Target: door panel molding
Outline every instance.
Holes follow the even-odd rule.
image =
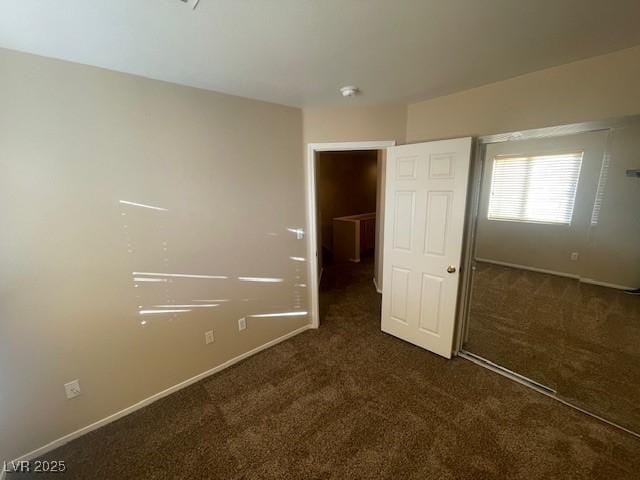
[[[384,331],[447,358],[451,358],[456,324],[456,306],[458,298],[459,274],[462,252],[462,239],[464,230],[471,148],[471,137],[457,139],[406,145],[387,148],[385,239],[381,329]]]

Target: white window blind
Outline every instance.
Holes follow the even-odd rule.
[[[516,221],[538,223],[570,224],[572,219],[576,193],[582,161],[583,152],[562,154],[533,156],[498,157],[494,158],[488,214],[488,219],[493,220]]]

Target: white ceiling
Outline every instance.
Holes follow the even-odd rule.
[[[178,0],[1,0],[0,5],[0,46],[197,87],[296,106],[315,106],[352,102],[363,104],[417,100],[455,92],[532,71],[640,44],[640,0],[201,0],[196,10]],[[365,94],[357,99],[342,100],[337,89],[346,84],[356,84]]]

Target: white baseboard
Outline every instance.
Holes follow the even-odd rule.
[[[378,287],[377,281],[375,277],[373,277],[373,283],[375,287],[377,292],[380,294],[382,294],[382,290]]]
[[[31,460],[37,458],[67,443],[101,427],[113,422],[138,410],[156,401],[191,385],[203,379],[221,371],[261,351],[271,347],[311,328],[311,324],[308,324],[251,350],[235,357],[219,365],[177,384],[151,396],[109,416],[57,439],[47,444],[21,456],[12,461]],[[0,472],[0,480],[4,480],[5,472]]]
[[[631,290],[638,287],[634,287],[626,286],[610,283],[588,278],[580,278],[580,282],[590,284],[616,289],[625,290]]]
[[[578,280],[583,283],[596,285],[615,289],[626,290],[630,290],[635,287],[624,286],[588,278],[582,277],[578,275],[561,272],[522,265],[493,260],[482,258],[476,258],[475,260],[480,262],[515,268],[554,275]]]
[[[475,261],[486,263],[513,268],[548,274],[575,279],[580,279],[580,275],[571,274],[552,270],[533,267],[524,265],[516,264],[494,260],[482,258],[476,258]]]

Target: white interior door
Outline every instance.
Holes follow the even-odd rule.
[[[471,138],[456,139],[391,147],[387,149],[383,275],[382,330],[447,358],[451,357],[454,331],[470,158]]]

